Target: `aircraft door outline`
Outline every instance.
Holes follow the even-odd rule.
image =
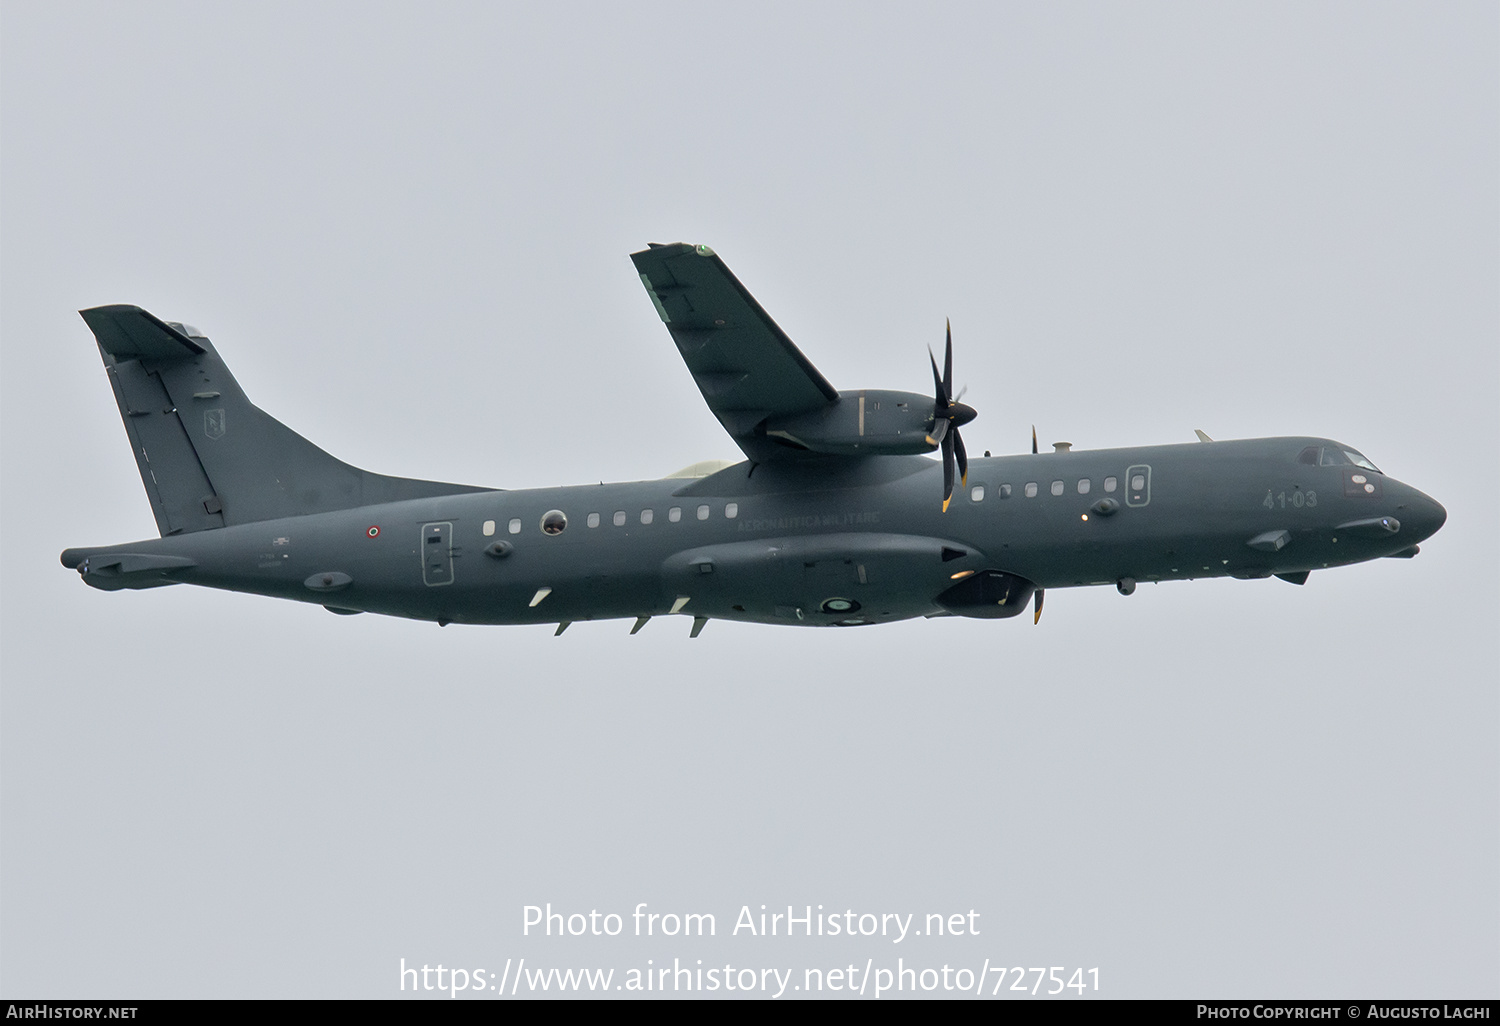
[[[429,522],[421,528],[421,548],[422,572],[424,584],[431,587],[453,584],[452,560],[452,522]]]

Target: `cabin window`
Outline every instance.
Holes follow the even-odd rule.
[[[522,522],[520,518],[512,518],[508,524],[508,532],[511,534],[519,534],[522,529]]]
[[[1111,493],[1117,490],[1117,478],[1113,476],[1109,476],[1104,479],[1103,485],[1105,493]]]
[[[549,510],[543,517],[540,525],[542,531],[546,534],[554,536],[562,533],[568,523],[565,514],[558,510]]]
[[[654,511],[650,509],[643,509],[640,514],[640,524],[647,525],[651,524],[654,518]]]
[[[673,507],[669,508],[668,515],[669,522],[675,523],[680,521],[682,512],[681,507]]]
[[[1145,477],[1142,473],[1131,476],[1130,485],[1131,489],[1136,492],[1142,491],[1145,487]]]
[[[624,526],[627,518],[627,513],[623,510],[618,510],[613,513],[612,521],[613,525],[618,527]]]
[[[1091,481],[1088,479],[1080,479],[1077,483],[1077,492],[1080,494],[1088,494],[1091,489]]]
[[[1051,483],[1050,489],[1052,496],[1059,496],[1063,494],[1064,488],[1064,483],[1060,480],[1056,480]]]
[[[737,503],[731,502],[726,504],[724,511],[725,517],[729,519],[737,518],[739,510]]]
[[[598,512],[590,512],[587,517],[587,526],[590,528],[596,528],[600,525],[601,517]]]
[[[707,520],[710,514],[710,508],[707,504],[698,506],[696,513],[697,517],[700,521]]]
[[[485,520],[482,526],[482,531],[484,536],[488,537],[494,535],[496,528],[496,522],[493,520]]]
[[[1025,497],[1030,498],[1036,497],[1038,493],[1038,485],[1034,482],[1028,482],[1025,486],[1024,491]]]
[[[997,491],[997,497],[1001,499],[1008,499],[1012,493],[1012,485],[1005,483],[998,486]]]
[[[971,487],[971,502],[982,502],[985,496],[985,486],[981,484]]]

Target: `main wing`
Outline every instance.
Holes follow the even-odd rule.
[[[804,356],[709,247],[678,243],[657,245],[630,255],[652,300],[710,408],[733,439],[751,460],[766,462],[797,454],[764,435],[764,421],[823,409],[838,400],[838,392]]]

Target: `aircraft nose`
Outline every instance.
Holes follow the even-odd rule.
[[[1407,508],[1401,511],[1400,516],[1403,526],[1409,530],[1413,541],[1419,541],[1427,538],[1434,534],[1444,525],[1447,515],[1446,509],[1434,499],[1415,489],[1411,489],[1411,494],[1404,504]]]

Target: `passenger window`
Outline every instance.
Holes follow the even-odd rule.
[[[731,502],[726,504],[724,512],[726,519],[732,519],[737,518],[739,510],[737,503]]]
[[[675,523],[680,521],[682,512],[681,508],[676,506],[669,508],[668,515],[669,522]]]
[[[1087,494],[1091,489],[1091,481],[1088,479],[1080,479],[1077,484],[1077,490],[1079,494]]]
[[[612,521],[613,525],[617,527],[624,526],[626,519],[626,512],[623,510],[618,510],[613,513]]]
[[[654,511],[650,509],[642,509],[640,516],[640,524],[647,525],[653,522],[654,516]]]
[[[601,517],[598,512],[590,512],[587,517],[587,526],[590,528],[596,528],[600,525]]]
[[[495,533],[496,527],[496,522],[493,520],[486,520],[483,524],[482,529],[483,535],[487,537],[491,536]]]
[[[508,524],[508,532],[511,534],[519,534],[522,529],[522,522],[520,518],[512,518]]]
[[[1008,499],[1012,493],[1012,486],[1007,483],[998,486],[997,493],[998,498],[1003,499]]]
[[[560,510],[552,510],[545,513],[540,524],[542,532],[554,536],[560,534],[565,529],[567,522],[566,517]]]
[[[1025,497],[1030,498],[1036,497],[1038,493],[1038,485],[1034,482],[1028,482],[1025,486],[1024,491]]]
[[[1064,488],[1064,482],[1057,480],[1052,482],[1050,489],[1052,496],[1059,496],[1063,494]]]
[[[1130,485],[1132,490],[1138,492],[1144,489],[1145,485],[1145,476],[1141,474],[1136,474],[1131,479]]]
[[[976,485],[971,488],[971,501],[977,503],[982,502],[985,496],[985,485]]]
[[[710,512],[710,507],[705,504],[699,506],[696,511],[697,519],[702,520],[708,519]]]
[[[1104,479],[1103,485],[1105,493],[1111,493],[1115,491],[1117,487],[1117,479],[1113,476],[1109,476]]]

